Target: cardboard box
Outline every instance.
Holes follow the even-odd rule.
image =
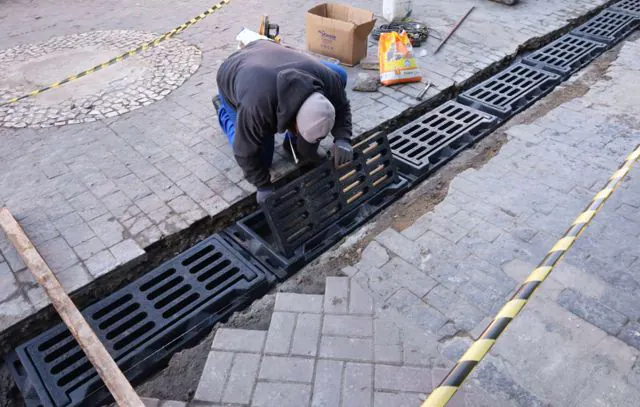
[[[344,64],[351,66],[358,64],[367,54],[367,46],[368,36],[375,24],[374,14],[370,11],[339,4],[330,4],[326,3],[315,6],[306,13],[306,30],[307,46],[310,51],[338,59]]]

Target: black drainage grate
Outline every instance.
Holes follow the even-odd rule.
[[[627,36],[632,30],[636,28],[638,22],[635,16],[621,12],[607,9],[572,31],[572,33],[581,36],[603,42],[609,45],[613,44]]]
[[[252,214],[229,227],[225,232],[229,239],[241,245],[258,259],[270,270],[283,279],[319,255],[393,201],[407,189],[408,181],[399,178],[388,141],[384,133],[374,132],[354,139],[354,162],[335,171],[329,161],[299,179],[277,190],[277,196],[269,200],[264,210]],[[317,220],[313,219],[312,211],[322,211],[323,215]],[[334,183],[337,183],[338,197]],[[283,249],[283,236],[285,244]]]
[[[180,348],[196,340],[208,329],[268,290],[274,280],[257,261],[233,248],[218,235],[214,235],[120,290],[87,308],[82,313],[129,380],[134,381],[146,377]],[[110,396],[96,372],[65,326],[60,324],[18,347],[6,359],[28,406],[92,406],[108,400]]]
[[[497,74],[491,78],[458,96],[458,101],[502,118],[506,118],[519,112],[527,107],[537,99],[545,95],[553,89],[561,80],[560,76],[533,67],[518,63]]]
[[[585,66],[598,56],[604,52],[606,46],[596,41],[570,34],[567,34],[544,47],[523,58],[523,62],[532,65],[540,67],[567,77],[575,72]]]
[[[635,16],[640,18],[640,0],[623,0],[610,7],[610,9],[627,13]]]
[[[425,177],[460,151],[489,132],[500,123],[497,117],[463,105],[456,102],[450,101],[412,122],[390,134],[389,139],[392,151],[398,163],[400,170],[414,180],[419,180]]]
[[[306,242],[346,213],[352,211],[390,184],[397,180],[397,172],[386,136],[381,131],[354,138],[354,160],[350,164],[334,170],[332,162],[327,160],[318,167],[296,180],[284,186],[277,188],[275,193],[269,197],[263,206],[263,210],[272,233],[274,244],[284,256],[289,257]]]
[[[322,165],[283,187],[279,187],[266,201],[263,206],[270,228],[273,232],[275,244],[284,255],[289,256],[307,240],[331,223],[343,212],[345,205],[340,186],[337,179],[331,162],[327,160]]]

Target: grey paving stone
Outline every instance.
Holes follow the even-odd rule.
[[[319,342],[322,319],[321,315],[317,314],[298,314],[296,325],[293,336],[291,348],[291,355],[310,356],[316,356],[318,351],[318,342]]]
[[[92,281],[93,277],[85,269],[82,264],[79,263],[59,272],[54,272],[57,278],[64,288],[67,293],[70,293],[86,285]]]
[[[374,321],[374,340],[376,345],[393,345],[401,343],[400,338],[400,330],[398,326],[391,321],[386,319],[376,318]]]
[[[276,301],[274,310],[279,311],[290,312],[313,313],[318,313],[322,312],[323,296],[319,295],[300,294],[290,293],[283,293],[281,292],[276,295]]]
[[[325,283],[324,308],[324,313],[333,313],[344,314],[348,312],[349,290],[349,279],[344,277],[327,277]]]
[[[229,403],[248,404],[251,400],[253,391],[258,373],[260,362],[260,355],[255,354],[235,353],[233,364],[229,373],[226,386],[222,398],[222,402]]]
[[[258,353],[262,352],[266,336],[266,332],[262,331],[224,328],[217,329],[213,342],[212,349],[215,350],[241,352]]]
[[[345,367],[342,393],[343,397],[343,405],[355,407],[368,407],[372,406],[373,378],[373,365],[369,364],[355,363],[347,362]]]
[[[170,400],[163,400],[165,401],[161,401],[160,407],[187,407],[187,405],[185,402]]]
[[[137,262],[142,261],[145,255],[145,251],[139,247],[137,243],[132,239],[127,239],[117,244],[109,249],[110,251],[120,264],[126,264],[132,262]]]
[[[402,258],[394,257],[385,265],[381,268],[382,278],[383,280],[376,284],[375,282],[370,280],[369,285],[375,290],[374,284],[388,287],[384,292],[395,292],[399,287],[404,287],[418,296],[423,297],[439,284],[437,281],[419,270]]]
[[[368,338],[350,338],[344,337],[322,336],[320,344],[320,351],[319,356],[323,358],[370,362],[373,360],[373,340]]]
[[[317,361],[313,392],[313,398],[311,404],[312,407],[334,407],[340,405],[341,395],[340,391],[343,381],[342,379],[344,362],[321,359]]]
[[[55,271],[60,270],[64,270],[78,262],[77,257],[66,242],[61,238],[56,238],[42,244],[37,247],[38,251],[50,268]]]
[[[397,310],[406,317],[422,328],[430,332],[435,333],[447,322],[447,318],[438,311],[425,303],[418,297],[403,287],[388,300],[387,304]]]
[[[290,349],[294,330],[296,323],[296,314],[292,313],[278,312],[273,312],[267,335],[265,346],[265,353],[280,354],[288,354]]]
[[[73,249],[81,260],[85,260],[107,248],[102,241],[98,237],[94,237],[74,247]]]
[[[374,359],[376,363],[401,364],[403,360],[402,351],[402,347],[398,344],[374,344]]]
[[[281,383],[259,382],[256,387],[251,407],[293,407],[308,406],[311,395],[311,386],[306,384],[292,383]]]
[[[486,315],[470,303],[457,295],[452,291],[441,285],[437,285],[422,299],[427,303],[455,322],[455,326],[468,332],[472,330]]]
[[[640,324],[636,321],[631,321],[626,325],[618,335],[620,339],[629,345],[635,347],[636,349],[640,349]]]
[[[324,322],[322,326],[322,334],[325,335],[337,336],[356,337],[373,337],[373,324],[372,317],[368,316],[342,315],[324,315]]]
[[[109,247],[110,247],[124,240],[124,229],[111,215],[104,215],[89,222],[90,226],[98,237]]]
[[[380,390],[403,391],[429,393],[432,389],[432,373],[430,369],[415,367],[396,366],[377,364],[375,367],[375,387],[376,391]]]
[[[351,280],[350,288],[349,309],[349,314],[354,314],[371,315],[373,312],[373,302],[368,292],[361,286],[355,281]]]
[[[558,299],[559,304],[576,315],[602,329],[606,332],[613,335],[617,335],[628,321],[627,317],[610,308],[603,305],[593,298],[585,296],[571,289],[566,289],[560,295]]]
[[[15,275],[9,271],[8,267],[2,267],[3,262],[0,266],[0,302],[5,300],[10,297],[14,295],[18,292],[18,287]]]
[[[145,407],[160,407],[160,401],[159,399],[151,398],[141,398],[141,400],[143,403]]]
[[[276,356],[264,356],[262,362],[259,375],[259,379],[264,380],[286,382],[298,382],[311,383],[314,372],[314,360],[309,358]]]
[[[389,256],[385,248],[381,244],[376,241],[373,241],[366,246],[361,255],[361,257],[357,265],[358,268],[365,270],[371,267],[379,268],[385,264],[389,260]]]
[[[405,407],[419,405],[425,400],[422,393],[388,392],[376,391],[374,394],[374,407]]]
[[[419,265],[422,259],[422,255],[420,247],[403,235],[391,228],[388,228],[376,236],[376,241],[408,262],[414,265]]]
[[[94,255],[85,261],[85,264],[90,274],[95,278],[97,278],[111,271],[120,264],[116,258],[107,250],[104,250]]]

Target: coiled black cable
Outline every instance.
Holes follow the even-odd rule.
[[[378,41],[382,32],[399,32],[406,31],[409,38],[413,46],[419,47],[422,42],[426,41],[429,35],[429,29],[425,24],[418,22],[393,22],[381,25],[373,30],[372,35],[375,40]]]

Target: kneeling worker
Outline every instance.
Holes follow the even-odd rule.
[[[350,105],[345,92],[347,75],[345,70],[338,65],[322,62],[310,56],[266,40],[260,40],[251,43],[230,56],[221,66],[217,75],[219,94],[214,100],[219,122],[231,145],[237,162],[242,169],[247,180],[257,187],[257,202],[262,203],[273,191],[269,169],[273,160],[275,134],[286,132],[283,147],[287,153],[306,162],[320,161],[318,150],[319,142],[330,133],[334,136],[334,159],[337,166],[343,165],[353,160],[353,150],[351,144],[352,129]]]

